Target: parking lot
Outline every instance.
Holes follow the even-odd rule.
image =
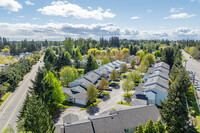
[[[129,106],[117,104],[119,101],[124,100],[124,98],[123,96],[125,92],[123,90],[121,86],[122,86],[123,81],[122,79],[119,83],[119,87],[115,88],[114,87],[112,91],[110,91],[110,94],[106,96],[103,97],[105,98],[100,98],[101,102],[95,106],[87,110],[79,110],[82,108],[77,106],[72,106],[69,108],[65,110],[60,114],[59,118],[58,118],[56,123],[63,123],[63,117],[70,113],[77,114],[79,117],[79,119],[87,119],[88,117],[93,115],[97,115],[103,112],[114,108],[115,109],[122,108],[126,108]],[[129,93],[134,93],[134,91],[132,91]]]

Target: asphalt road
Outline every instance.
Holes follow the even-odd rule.
[[[200,62],[199,62],[191,57],[189,54],[184,51],[182,51],[183,55],[184,55],[186,60],[187,60],[186,65],[186,69],[192,71],[194,74],[195,72],[195,79],[199,81],[200,84]],[[185,66],[185,63],[182,64]]]
[[[20,85],[16,90],[16,91],[12,93],[10,98],[5,101],[6,103],[4,107],[0,109],[0,132],[1,132],[7,127],[10,125],[12,128],[16,129],[16,123],[17,117],[19,113],[19,111],[26,97],[27,91],[28,93],[28,88],[32,85],[31,80],[34,80],[34,78],[39,67],[41,67],[45,64],[44,63],[39,61],[38,63],[33,66],[31,72],[27,74],[23,81],[22,81]]]

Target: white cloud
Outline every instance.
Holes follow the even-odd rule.
[[[25,3],[25,4],[30,5],[36,5],[34,3],[29,0],[26,0]]]
[[[170,11],[170,13],[177,13],[183,10],[183,8],[171,8]]]
[[[141,18],[138,16],[135,16],[131,17],[131,19],[135,20]]]
[[[91,10],[92,10],[92,7],[88,6],[88,9]]]
[[[111,18],[115,17],[115,14],[111,13],[110,9],[106,9],[105,12],[100,6],[98,9],[94,10],[89,9],[91,10],[84,9],[78,5],[69,3],[66,1],[53,1],[50,6],[48,6],[41,8],[36,11],[38,11],[45,15],[61,16],[65,17],[74,16],[75,18],[82,19],[88,19],[92,18],[98,20],[103,20],[103,18]]]
[[[20,4],[15,0],[0,0],[0,6],[1,6],[10,11],[17,12],[20,10],[18,9],[22,9],[22,5]]]
[[[164,17],[164,19],[179,19],[190,18],[196,16],[195,14],[194,14],[181,13],[177,14],[173,14],[167,17]]]
[[[31,19],[33,20],[39,20],[40,18],[35,17],[33,18]]]
[[[130,28],[121,28],[116,25],[112,23],[102,24],[93,24],[89,25],[81,24],[57,23],[49,23],[44,25],[40,25],[25,23],[18,23],[14,24],[8,23],[0,23],[0,33],[5,37],[10,38],[10,40],[21,40],[26,38],[26,39],[30,40],[34,39],[35,40],[42,40],[46,39],[51,40],[64,40],[65,36],[66,37],[80,38],[78,37],[86,38],[91,37],[95,39],[98,39],[103,36],[108,39],[111,36],[119,36],[120,38],[135,39],[170,39],[168,40],[185,39],[189,38],[192,39],[196,39],[200,38],[200,29],[196,29],[194,30],[190,28],[187,28],[183,27],[176,29],[163,30],[157,31],[140,31]]]
[[[24,16],[19,16],[19,18],[24,18]]]

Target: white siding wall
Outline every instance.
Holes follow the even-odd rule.
[[[167,94],[163,92],[156,89],[152,89],[155,93],[156,91],[156,105],[162,106],[161,105],[160,100],[163,101],[166,99],[167,99]]]
[[[150,91],[151,92],[146,92],[146,96],[148,99],[148,104],[155,104],[156,98],[156,94]]]

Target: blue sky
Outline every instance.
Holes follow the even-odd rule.
[[[121,38],[134,39],[168,39],[172,40],[181,39],[199,39],[200,35],[200,24],[199,26],[200,19],[199,15],[200,11],[200,0],[123,0],[70,0],[66,1],[38,0],[0,0],[0,36],[4,36],[9,38],[12,40],[21,40],[26,38],[29,40],[33,39],[36,40],[42,40],[46,39],[53,40],[62,40],[66,37],[70,36],[74,38],[84,37],[85,38],[91,37],[97,39],[102,36],[108,38],[113,35],[118,36]]]

